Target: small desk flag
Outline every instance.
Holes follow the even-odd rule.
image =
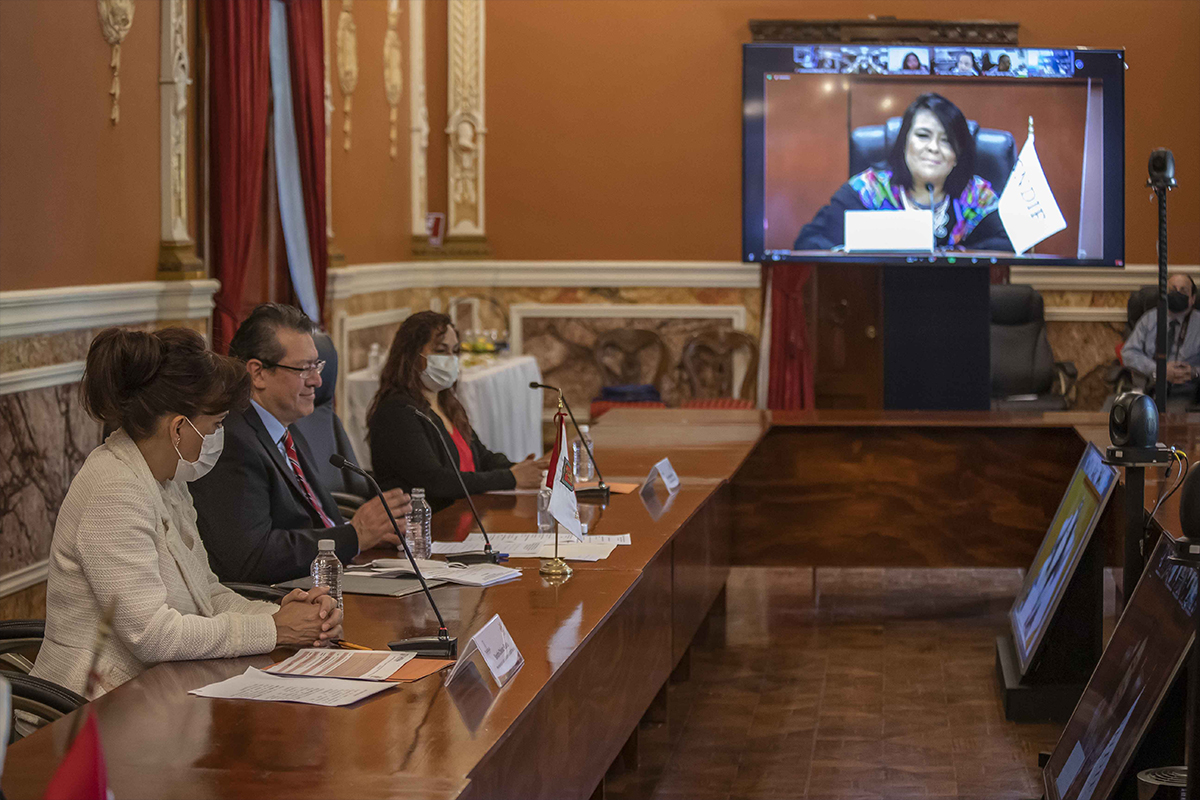
[[[565,422],[565,414],[560,410],[555,416],[556,438],[550,461],[550,469],[547,475],[547,486],[552,489],[548,509],[552,517],[578,540],[583,542],[582,529],[579,517],[570,461],[567,457]]]
[[[105,761],[95,717],[88,708],[79,712],[87,715],[87,719],[64,756],[46,789],[45,800],[105,800],[109,796]]]
[[[1047,181],[1035,148],[1032,126],[1029,134],[999,199],[999,212],[1001,220],[1017,255],[1023,254],[1035,245],[1066,227],[1066,223]]]

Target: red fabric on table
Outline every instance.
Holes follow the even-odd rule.
[[[269,35],[269,0],[209,0],[207,7],[209,51],[209,77],[211,173],[212,275],[222,284],[215,297],[213,321],[214,349],[224,353],[241,319],[244,286],[261,212],[268,116],[270,107]]]
[[[690,409],[752,409],[756,407],[753,402],[749,400],[737,398],[712,398],[710,399],[694,399],[686,401],[681,404],[681,408]]]
[[[659,401],[634,401],[626,402],[593,400],[590,406],[590,416],[592,420],[596,420],[603,414],[609,410],[620,408],[667,408],[666,403]]]
[[[326,191],[323,20],[321,0],[287,0],[287,19],[290,68],[296,135],[306,223],[315,289],[323,322],[324,317],[328,259],[326,224]]]
[[[451,433],[451,437],[459,455],[459,468],[460,472],[476,472],[476,466],[470,444],[456,428]]]
[[[815,404],[814,373],[814,355],[809,338],[804,302],[804,293],[813,272],[812,265],[804,264],[770,265],[771,307],[771,345],[769,357],[768,409],[778,410],[811,409]]]

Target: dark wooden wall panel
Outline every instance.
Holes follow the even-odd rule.
[[[772,429],[734,478],[734,563],[739,565],[1028,567],[1085,446],[1071,428],[895,428],[859,426],[852,427]]]

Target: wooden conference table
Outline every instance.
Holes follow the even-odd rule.
[[[675,496],[614,495],[607,507],[589,512],[593,534],[631,534],[632,541],[601,563],[573,563],[575,573],[562,584],[540,577],[536,560],[516,560],[521,579],[486,589],[444,586],[433,592],[460,647],[495,614],[501,614],[526,663],[503,690],[471,669],[447,688],[436,675],[345,708],[203,699],[186,691],[272,662],[285,655],[160,664],[91,704],[99,721],[111,789],[117,797],[587,798],[620,753],[636,746],[636,730],[643,717],[662,718],[669,677],[686,672],[688,647],[712,608],[719,611],[730,564],[823,565],[1026,566],[1031,560],[1084,446],[1105,432],[1103,415],[1068,413],[1036,415],[648,410],[610,411],[593,430],[598,458],[609,482],[642,480],[656,461],[667,455],[683,481]],[[346,595],[345,639],[381,649],[389,641],[437,630],[423,596],[387,598]],[[11,799],[41,797],[65,745],[72,714],[12,746],[8,752],[2,790]],[[492,532],[536,530],[536,497],[492,495],[479,499],[486,523]],[[435,539],[454,539],[471,528],[462,502],[435,514]],[[1197,450],[1199,417],[1168,421],[1161,439]],[[1179,530],[1176,504],[1159,513],[1166,530]]]

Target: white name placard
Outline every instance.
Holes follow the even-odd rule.
[[[496,683],[502,688],[517,673],[524,663],[524,658],[497,613],[482,628],[473,635],[465,648],[460,654],[453,668],[446,679],[447,684],[454,679],[475,652],[479,652]]]
[[[856,210],[844,212],[845,248],[846,252],[863,251],[911,251],[930,252],[933,246],[933,212],[929,210],[888,210],[882,211]]]
[[[644,482],[642,491],[650,490],[656,478],[661,478],[670,495],[675,493],[681,484],[680,480],[675,471],[670,463],[668,458],[664,458],[653,466],[650,471],[647,478]]]

